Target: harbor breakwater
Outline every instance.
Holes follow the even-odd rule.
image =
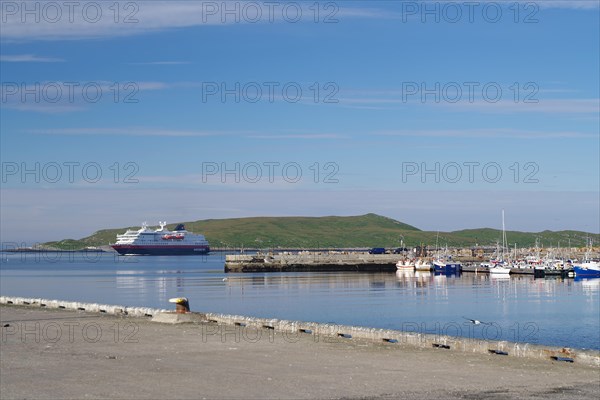
[[[300,272],[315,271],[352,271],[375,272],[392,272],[396,270],[396,262],[402,257],[396,254],[372,254],[345,252],[283,252],[251,255],[227,255],[225,259],[225,272],[287,272],[296,271]]]
[[[405,256],[397,254],[372,254],[356,252],[285,252],[249,255],[225,255],[224,272],[229,273],[269,272],[338,272],[342,271],[373,272],[393,272],[397,270],[396,263]],[[555,275],[565,277],[572,277],[566,269],[546,269],[541,273],[531,268],[513,268],[510,273],[525,275],[538,275],[542,277],[548,275]],[[480,266],[481,259],[469,257],[456,257],[455,261],[463,262],[462,272],[489,273],[488,269]]]
[[[504,356],[545,360],[552,362],[562,362],[575,363],[600,369],[600,352],[596,351],[536,345],[530,344],[488,340],[385,329],[311,322],[263,318],[215,313],[200,313],[178,314],[162,309],[134,307],[31,298],[0,296],[0,304],[40,308],[61,309],[77,312],[105,313],[130,318],[150,318],[154,320],[170,322],[185,322],[201,324],[203,335],[219,335],[223,337],[237,335],[241,338],[258,338],[276,334],[282,335],[284,339],[292,342],[305,335],[312,337],[316,341],[338,342],[350,340],[361,340],[384,344],[422,348],[433,348],[445,351],[488,354],[494,356]],[[166,316],[185,315],[189,318],[177,319],[159,317]],[[9,332],[10,326],[3,328],[3,334],[18,334],[17,330]]]

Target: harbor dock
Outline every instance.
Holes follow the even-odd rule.
[[[404,257],[397,254],[369,254],[365,252],[304,252],[259,253],[252,255],[226,255],[224,269],[226,273],[263,272],[338,272],[342,271],[355,272],[393,272],[397,271],[396,262]],[[531,268],[511,268],[511,274],[526,275],[533,275],[539,277],[549,276],[572,277],[567,269],[547,269],[542,271]],[[462,272],[471,273],[489,273],[488,269],[480,266],[481,259],[470,257],[456,257],[455,261],[463,263]]]
[[[376,272],[392,272],[396,270],[396,263],[401,257],[394,254],[377,254],[342,252],[282,252],[278,253],[271,253],[251,255],[227,255],[225,261],[225,272],[309,272],[318,271],[322,272],[345,271]]]

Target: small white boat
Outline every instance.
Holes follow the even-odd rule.
[[[510,268],[499,265],[495,265],[495,266],[490,268],[488,272],[492,275],[506,275],[510,274],[511,269]]]
[[[431,263],[430,263],[427,261],[420,259],[415,263],[415,269],[418,271],[430,271],[432,267]]]
[[[400,270],[414,270],[415,268],[415,264],[414,260],[405,259],[403,260],[399,260],[396,264],[397,269]]]

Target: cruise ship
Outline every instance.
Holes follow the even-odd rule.
[[[208,242],[203,235],[191,233],[186,230],[184,224],[178,224],[172,232],[166,229],[166,222],[159,222],[160,228],[154,230],[147,227],[146,223],[142,224],[141,230],[128,230],[123,234],[117,236],[117,242],[110,246],[121,255],[200,255],[209,253],[210,250]]]

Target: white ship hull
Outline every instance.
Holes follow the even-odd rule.
[[[210,250],[209,246],[182,245],[174,246],[164,246],[156,245],[158,246],[144,245],[115,245],[110,246],[121,255],[199,255],[208,254]]]

